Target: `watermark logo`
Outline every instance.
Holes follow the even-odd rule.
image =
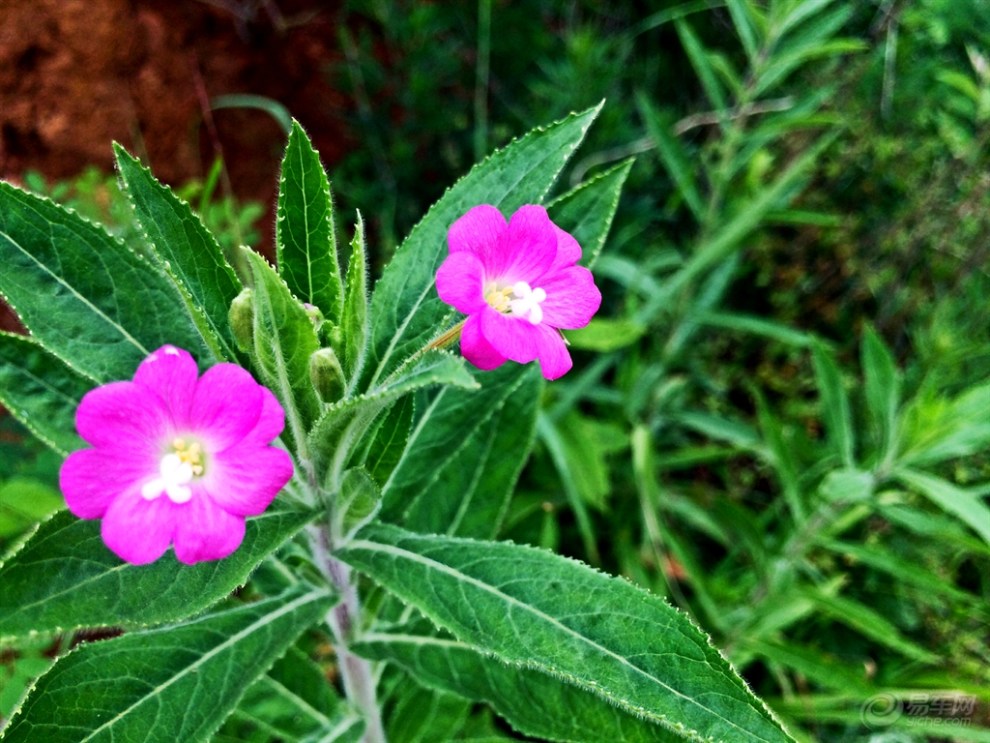
[[[897,723],[902,726],[924,724],[929,726],[941,724],[970,725],[976,705],[976,697],[963,694],[946,694],[938,695],[917,693],[900,695],[889,693],[881,693],[868,698],[861,708],[860,716],[863,725],[872,730],[888,727]]]
[[[903,710],[897,697],[892,694],[882,693],[873,696],[866,701],[861,709],[861,720],[868,729],[875,729],[890,726],[903,716]]]

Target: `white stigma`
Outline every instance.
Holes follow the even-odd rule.
[[[514,284],[512,290],[513,297],[509,302],[509,306],[513,315],[526,317],[531,324],[536,325],[543,321],[543,311],[540,305],[546,298],[546,292],[541,288],[532,289],[526,281],[519,281]]]
[[[163,456],[160,461],[159,476],[145,484],[141,491],[143,497],[148,500],[153,500],[157,498],[164,492],[172,502],[179,504],[188,502],[192,496],[192,491],[188,485],[192,480],[194,475],[193,466],[175,453],[170,453]]]

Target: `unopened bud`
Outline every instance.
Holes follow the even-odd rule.
[[[324,322],[324,316],[320,308],[315,305],[308,303],[303,303],[303,307],[306,314],[313,324],[315,330],[319,332]]]
[[[309,360],[309,370],[312,383],[321,400],[328,403],[336,402],[343,397],[345,389],[345,379],[340,362],[335,352],[330,348],[323,348],[313,353]]]
[[[254,334],[253,323],[254,317],[253,290],[245,287],[232,302],[229,311],[229,322],[235,342],[241,351],[248,352],[253,349],[253,340]]]

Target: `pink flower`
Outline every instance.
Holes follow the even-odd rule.
[[[558,330],[585,327],[599,307],[602,299],[589,270],[576,265],[582,250],[575,239],[553,223],[542,206],[528,205],[517,210],[508,223],[496,207],[482,204],[473,208],[451,225],[448,235],[449,255],[437,271],[436,286],[442,300],[468,316],[461,333],[461,349],[465,358],[480,369],[494,369],[509,359],[523,364],[538,359],[545,379],[558,379],[573,365],[565,341]]]
[[[231,363],[220,363],[199,376],[196,363],[188,352],[166,345],[148,356],[139,366],[132,381],[111,382],[85,394],[75,414],[79,435],[93,447],[71,453],[60,470],[60,485],[70,511],[82,519],[102,519],[101,532],[105,544],[122,559],[135,564],[153,563],[174,543],[177,559],[187,564],[227,557],[241,544],[245,531],[245,517],[262,513],[293,474],[292,460],[286,451],[268,445],[284,428],[284,410],[270,391],[256,383],[248,371]]]

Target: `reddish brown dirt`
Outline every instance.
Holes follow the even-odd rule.
[[[17,181],[29,167],[53,178],[72,177],[89,163],[108,170],[112,167],[111,140],[116,140],[148,161],[159,178],[173,184],[204,174],[220,144],[237,197],[272,202],[285,134],[267,113],[249,108],[213,111],[218,136],[212,136],[207,100],[223,94],[244,93],[266,96],[283,104],[308,129],[328,166],[337,160],[347,143],[341,114],[348,102],[333,89],[327,67],[337,59],[336,5],[305,0],[6,0],[0,3],[0,178]]]

